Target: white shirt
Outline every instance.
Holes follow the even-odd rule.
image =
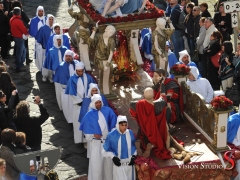
[[[187,84],[194,93],[198,93],[203,96],[204,100],[205,98],[206,103],[210,103],[213,98],[214,92],[208,80],[204,78],[200,78],[195,81],[191,81],[189,80],[188,79]]]

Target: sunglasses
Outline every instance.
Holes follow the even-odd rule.
[[[176,3],[170,3],[170,5],[174,5]]]

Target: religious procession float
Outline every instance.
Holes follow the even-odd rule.
[[[136,92],[143,93],[143,88],[151,86],[147,77],[143,84],[138,84],[142,77],[139,73],[139,69],[144,70],[148,77],[152,75],[150,71],[150,64],[146,57],[146,54],[152,54],[154,61],[154,66],[157,68],[167,69],[167,52],[163,51],[174,30],[170,20],[165,16],[164,11],[157,8],[147,0],[144,7],[140,6],[135,9],[139,10],[125,14],[123,9],[121,13],[112,14],[111,9],[105,9],[106,5],[96,0],[77,0],[79,1],[69,2],[70,8],[68,11],[71,17],[75,19],[75,23],[69,28],[68,32],[71,39],[72,45],[85,65],[86,71],[95,75],[96,71],[95,69],[99,70],[98,79],[100,90],[108,98],[126,98],[126,105],[128,108],[124,109],[126,114],[131,108],[133,117],[134,106],[129,105],[131,100],[136,96]],[[178,123],[178,127],[171,135],[168,141],[171,157],[162,155],[157,156],[154,152],[154,147],[149,147],[146,143],[143,152],[138,151],[138,155],[135,161],[136,165],[137,178],[140,180],[184,180],[199,179],[206,180],[229,179],[233,175],[238,175],[234,168],[235,159],[238,153],[233,149],[229,151],[229,145],[227,145],[227,119],[233,107],[231,103],[226,99],[219,97],[213,100],[210,106],[205,104],[203,97],[190,91],[189,87],[186,84],[186,77],[190,70],[184,66],[178,65],[172,67],[171,71],[175,76],[176,81],[181,85],[181,89],[178,93],[182,98],[183,106],[182,110],[183,122]],[[148,53],[144,52],[143,48],[139,48],[139,41],[141,32],[147,29],[152,35],[152,40],[146,41],[152,45],[152,50]],[[122,91],[130,93],[124,96],[113,90],[113,83],[123,85],[118,87],[118,92]],[[126,83],[126,79],[130,79],[130,85],[124,90],[124,83]],[[131,129],[137,128],[136,122],[129,125]],[[73,11],[73,6],[78,7],[77,11]],[[138,0],[132,0],[136,5]],[[136,90],[134,95],[134,88],[137,86]],[[146,1],[138,1],[142,3]]]

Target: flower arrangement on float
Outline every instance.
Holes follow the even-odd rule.
[[[113,73],[112,82],[117,81],[122,77],[124,76],[125,77],[130,78],[134,80],[137,78],[140,79],[140,77],[136,74],[135,70],[136,71],[138,67],[137,67],[136,63],[130,60],[128,52],[128,46],[127,42],[126,37],[122,31],[118,31],[116,37],[117,44],[119,44],[119,45],[116,49],[113,55]]]
[[[186,64],[176,64],[172,66],[170,70],[170,74],[173,74],[175,76],[186,76],[188,75],[190,71],[190,67],[185,65]]]
[[[156,7],[151,3],[148,1],[146,4],[146,8],[147,12],[139,14],[138,13],[128,14],[127,16],[119,17],[121,16],[113,17],[104,17],[97,13],[94,8],[89,1],[90,0],[78,0],[78,4],[83,8],[85,9],[87,13],[92,19],[95,22],[99,21],[99,25],[104,24],[112,23],[129,22],[133,21],[149,19],[158,18],[162,16],[163,16],[164,12]]]
[[[211,104],[213,110],[218,111],[224,111],[231,110],[233,107],[233,103],[230,99],[225,96],[221,95],[223,96],[217,96],[212,99]]]

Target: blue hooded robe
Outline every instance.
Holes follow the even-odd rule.
[[[81,79],[84,85],[84,79],[82,75],[81,77],[76,75],[75,73],[74,75],[70,77],[69,81],[68,81],[66,89],[65,94],[73,95],[77,96],[77,84],[78,78],[82,78]],[[87,91],[89,88],[89,84],[91,83],[95,83],[95,81],[89,74],[85,73],[87,77]]]
[[[98,110],[94,109],[91,108],[83,118],[79,129],[85,134],[97,134],[102,135],[102,132],[98,122],[99,117],[98,116]],[[100,110],[102,113],[106,121],[106,123],[108,127],[108,132],[109,132],[116,126],[117,118],[116,114],[114,112],[111,108],[104,106],[102,106],[102,108]]]
[[[88,111],[89,106],[91,102],[91,98],[85,97],[87,98],[83,98],[82,104],[79,116],[79,120],[78,120],[81,124],[82,119]],[[109,107],[108,101],[107,100],[104,95],[101,94],[102,100],[103,105]]]
[[[115,156],[118,156],[118,141],[121,135],[121,155],[120,159],[124,159],[129,158],[131,157],[128,157],[128,149],[126,137],[126,134],[120,134],[117,129],[114,129],[113,131],[109,133],[107,137],[103,146],[104,150],[108,152],[112,152]],[[135,143],[135,137],[132,131],[128,129],[131,137],[131,152],[132,156],[134,154],[136,150]]]
[[[227,133],[227,142],[232,143],[233,143],[233,141],[238,131],[240,124],[240,115],[239,113],[235,113],[237,114],[234,114],[230,116],[229,115],[227,127],[228,128]]]
[[[39,16],[34,16],[36,17],[32,18],[30,23],[29,30],[29,34],[33,37],[35,38],[37,34],[38,30],[38,25],[39,21],[43,21],[42,22],[44,25],[47,19],[46,15],[45,17],[44,15],[45,21],[44,23],[44,20],[41,20],[37,17]]]
[[[68,48],[64,46],[59,47],[61,48],[56,48],[55,46],[53,47],[52,47],[46,55],[46,59],[45,60],[44,65],[43,67],[50,70],[55,71],[60,63],[59,64],[58,50],[60,49],[62,57],[61,56],[62,61],[66,50],[68,50]]]
[[[73,65],[75,71],[75,64],[76,64],[80,61],[74,60],[70,63],[69,63],[65,61],[64,61],[60,64],[59,65],[56,70],[55,73],[53,80],[55,82],[60,84],[67,85],[68,81],[70,77],[69,66],[70,64],[74,64]]]
[[[54,34],[50,36],[47,42],[46,49],[46,55],[48,51],[54,46],[53,43],[53,37],[57,34]],[[63,46],[68,47],[66,48],[70,49],[70,45],[69,40],[67,35],[63,34],[62,36],[63,40]]]
[[[35,38],[39,44],[41,44],[43,49],[46,49],[47,43],[50,36],[53,32],[53,28],[52,30],[48,25],[45,25],[41,27],[37,33],[37,34]]]

